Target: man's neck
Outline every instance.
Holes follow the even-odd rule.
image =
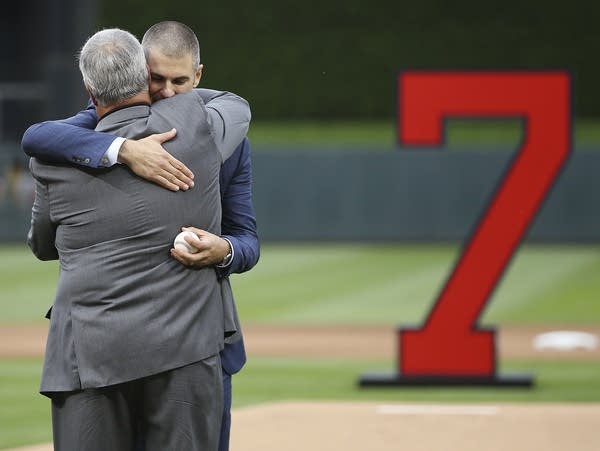
[[[125,100],[108,105],[102,105],[98,103],[96,106],[96,113],[98,118],[100,118],[114,110],[126,107],[130,105],[144,103],[151,104],[150,96],[148,91],[144,91],[137,94]]]

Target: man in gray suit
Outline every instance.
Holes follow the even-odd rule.
[[[61,270],[52,314],[40,391],[51,397],[55,450],[131,450],[137,427],[145,437],[146,450],[211,450],[217,448],[222,404],[221,368],[218,354],[223,345],[224,321],[220,286],[213,268],[185,268],[168,254],[180,226],[193,223],[217,236],[220,232],[219,172],[222,161],[232,153],[247,133],[251,113],[246,102],[234,94],[198,89],[149,105],[148,72],[142,47],[134,36],[119,29],[99,31],[86,42],[80,54],[80,69],[100,119],[96,129],[134,139],[176,127],[178,135],[164,146],[196,174],[195,187],[187,192],[170,192],[129,174],[128,169],[119,165],[106,170],[46,164],[32,158],[30,168],[37,182],[28,243],[36,256],[43,260],[59,258]]]

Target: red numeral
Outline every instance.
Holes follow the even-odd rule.
[[[462,253],[423,326],[417,329],[403,329],[399,331],[399,373],[408,376],[449,376],[490,377],[496,373],[496,353],[494,329],[485,330],[478,327],[477,321],[488,299],[569,155],[571,143],[570,78],[567,73],[558,71],[538,72],[417,72],[403,72],[399,77],[399,141],[404,146],[439,147],[442,143],[444,120],[452,117],[495,118],[522,118],[524,126],[523,140],[514,158]]]

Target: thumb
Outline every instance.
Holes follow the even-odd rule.
[[[197,235],[199,237],[205,236],[208,235],[208,231],[207,233],[206,231],[195,227],[190,226],[188,227],[182,227],[182,230],[185,231],[190,231]]]
[[[177,132],[175,128],[174,128],[169,131],[163,133],[157,134],[154,135],[154,137],[159,143],[163,143],[170,140],[175,137]]]

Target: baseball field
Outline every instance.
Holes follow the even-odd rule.
[[[243,371],[234,378],[232,450],[355,450],[438,449],[461,450],[600,450],[600,349],[536,350],[532,343],[538,333],[559,330],[585,331],[600,337],[600,279],[600,246],[555,246],[526,244],[520,248],[486,308],[480,324],[497,326],[500,373],[523,373],[535,376],[534,388],[359,388],[357,382],[363,372],[392,372],[396,364],[395,328],[402,324],[413,325],[422,322],[460,251],[460,245],[352,244],[290,244],[264,244],[260,262],[252,272],[232,277],[245,332],[249,360]],[[51,430],[48,400],[37,393],[47,324],[43,316],[52,302],[58,271],[57,262],[38,262],[23,245],[6,245],[0,248],[0,309],[0,450],[42,444],[34,449],[49,449]]]

